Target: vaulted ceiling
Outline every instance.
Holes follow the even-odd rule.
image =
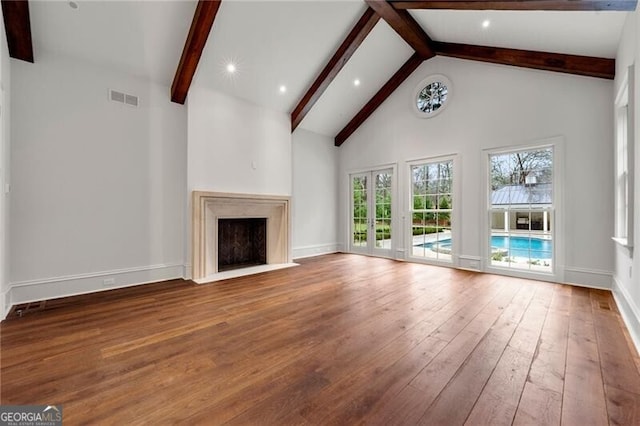
[[[424,61],[435,55],[441,55],[604,78],[613,78],[615,53],[627,12],[636,8],[636,0],[593,1],[589,0],[415,1],[348,0],[248,1],[84,1],[66,2],[1,0],[11,57],[37,62],[40,50],[79,58],[148,79],[170,87],[172,100],[183,104],[191,86],[199,86],[214,89],[264,106],[291,114],[293,128],[299,127],[334,137],[338,146]],[[229,74],[225,68],[232,62],[237,71]]]

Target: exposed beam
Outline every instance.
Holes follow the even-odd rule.
[[[339,146],[343,144],[351,134],[353,134],[357,129],[414,71],[424,60],[422,56],[416,51],[402,66],[385,84],[367,103],[354,117],[338,134],[335,138],[335,146]]]
[[[33,63],[34,59],[29,10],[29,4],[27,0],[2,0],[1,2],[8,47],[10,57]]]
[[[434,42],[434,48],[437,54],[452,57],[528,68],[566,73],[571,74],[609,79],[613,79],[615,75],[615,60],[611,59],[563,54],[481,46],[439,42]]]
[[[632,11],[636,9],[637,0],[504,0],[494,1],[472,0],[422,1],[390,0],[394,8],[402,10],[407,9],[439,9],[462,10],[535,10],[566,11]]]
[[[391,4],[384,0],[365,0],[365,2],[401,36],[423,59],[428,59],[435,56],[431,45],[432,41],[429,37],[411,15],[405,10],[395,10]]]
[[[198,64],[222,0],[199,0],[194,15],[189,32],[171,88],[171,101],[181,104],[184,104],[194,75],[197,69]]]
[[[380,19],[379,15],[372,8],[368,8],[350,32],[304,95],[300,100],[291,114],[291,130],[293,132],[318,100],[340,71],[348,61]]]

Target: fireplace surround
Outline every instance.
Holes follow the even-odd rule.
[[[238,276],[296,265],[291,262],[290,237],[290,197],[284,196],[193,191],[192,196],[192,279],[198,283],[205,283]],[[218,229],[220,219],[247,219],[250,218],[266,218],[266,264],[261,266],[223,271],[218,267]]]

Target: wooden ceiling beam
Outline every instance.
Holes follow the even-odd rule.
[[[10,57],[21,60],[33,63],[34,59],[33,47],[29,11],[29,4],[27,0],[2,0],[1,2],[7,42]]]
[[[527,68],[552,71],[584,76],[613,79],[615,75],[615,59],[562,54],[503,48],[439,42],[434,42],[434,49],[438,55]]]
[[[428,59],[436,55],[431,47],[432,41],[422,28],[406,10],[396,10],[391,4],[384,0],[364,0],[368,5],[400,35],[404,41],[408,44],[424,59]]]
[[[199,0],[197,5],[189,32],[171,88],[171,101],[177,103],[184,104],[193,78],[196,71],[204,48],[213,25],[222,0]]]
[[[352,56],[378,22],[380,17],[373,9],[368,8],[352,29],[310,87],[298,103],[291,114],[291,131],[293,132],[325,91],[340,71]]]
[[[423,63],[424,59],[420,54],[415,52],[402,66],[385,84],[338,134],[335,138],[335,146],[341,146],[358,128],[413,72]]]
[[[504,0],[494,1],[472,0],[447,0],[423,1],[391,0],[390,1],[394,8],[399,10],[412,9],[438,9],[461,10],[510,10],[529,11],[536,10],[559,11],[631,11],[635,10],[637,4],[637,0]]]

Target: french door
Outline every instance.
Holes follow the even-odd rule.
[[[351,217],[350,224],[350,252],[387,257],[392,257],[393,238],[392,219],[393,175],[393,169],[381,169],[350,175],[350,183],[351,205],[350,213]]]

